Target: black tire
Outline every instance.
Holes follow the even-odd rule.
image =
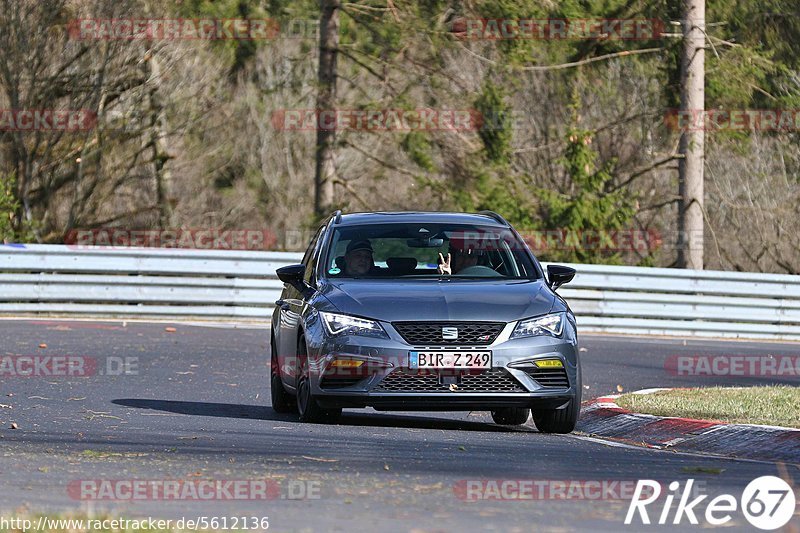
[[[296,403],[297,411],[302,422],[317,423],[335,423],[341,415],[342,409],[325,409],[321,408],[312,393],[309,381],[308,360],[305,341],[301,339],[298,351],[298,364],[299,362]]]
[[[572,432],[576,425],[579,416],[581,404],[580,400],[580,396],[571,399],[567,406],[559,409],[531,409],[534,423],[539,431],[543,433],[551,433],[566,434]]]
[[[565,407],[558,409],[531,409],[534,423],[539,431],[543,433],[553,433],[566,434],[572,432],[575,428],[580,414],[582,393],[582,374],[580,365],[578,365],[576,376],[575,395]]]
[[[503,425],[521,425],[526,422],[530,414],[530,409],[526,408],[512,407],[507,408],[501,408],[491,412],[492,419],[496,424]]]
[[[291,413],[296,412],[296,400],[286,390],[280,378],[279,371],[279,359],[276,354],[274,339],[271,343],[270,378],[271,399],[272,409],[277,413]]]

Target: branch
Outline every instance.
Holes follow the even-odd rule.
[[[385,76],[379,73],[372,68],[353,56],[353,55],[347,52],[343,47],[339,47],[338,52],[352,61],[366,70],[371,74],[383,82],[388,84],[388,81]]]
[[[521,67],[522,70],[529,71],[544,71],[565,69],[613,58],[634,55],[638,55],[656,52],[663,51],[663,48],[660,47],[656,48],[652,48],[633,50],[627,50],[619,52],[602,55],[574,62],[566,63],[558,65],[544,66],[537,66]]]
[[[681,158],[681,156],[677,154],[673,154],[669,156],[633,173],[624,181],[611,189],[611,193],[625,187],[634,181],[638,177],[651,171],[662,165]]]
[[[333,180],[333,185],[340,185],[349,193],[366,209],[370,209],[370,204],[358,195],[349,185],[346,181],[337,178]]]
[[[639,213],[646,211],[657,210],[672,204],[678,203],[683,199],[680,197],[675,197],[668,200],[655,204],[643,207],[639,209]]]
[[[663,51],[663,48],[659,47],[657,48],[650,48],[634,50],[627,50],[603,55],[572,62],[554,65],[518,67],[521,71],[548,71],[566,69],[617,57],[631,56]],[[462,44],[462,48],[470,54],[479,59],[497,66],[502,66],[497,62],[474,52]]]
[[[388,7],[382,7],[370,6],[362,4],[359,4],[348,2],[342,3],[341,8],[344,11],[351,9],[355,11],[360,11],[364,14],[370,14],[368,10],[372,10],[374,12],[392,12],[393,10]]]
[[[401,173],[413,178],[417,176],[412,172],[387,162],[381,159],[366,151],[352,143],[346,140],[342,140],[342,144],[350,147],[354,149],[366,157],[376,162],[385,167],[390,169]]]
[[[82,225],[81,229],[86,230],[101,228],[111,223],[118,221],[127,217],[131,217],[151,211],[155,211],[159,209],[158,205],[153,206],[148,206],[137,209],[98,221]],[[67,227],[63,236],[65,237],[72,228],[73,227]]]

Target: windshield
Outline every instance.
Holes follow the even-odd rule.
[[[444,276],[467,279],[486,278],[509,279],[538,279],[540,275],[525,246],[510,229],[487,226],[459,224],[391,224],[336,227],[323,264],[325,276],[332,278],[436,278]],[[440,270],[440,263],[449,264],[449,269]]]

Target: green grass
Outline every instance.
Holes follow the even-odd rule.
[[[617,403],[622,407],[634,412],[661,416],[678,417],[736,423],[769,425],[800,428],[800,387],[786,386],[767,386],[763,387],[734,388],[716,387],[689,389],[677,389],[642,395],[626,394],[617,399]]]

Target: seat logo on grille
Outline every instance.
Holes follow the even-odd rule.
[[[455,327],[442,327],[442,340],[458,340],[458,329]]]

